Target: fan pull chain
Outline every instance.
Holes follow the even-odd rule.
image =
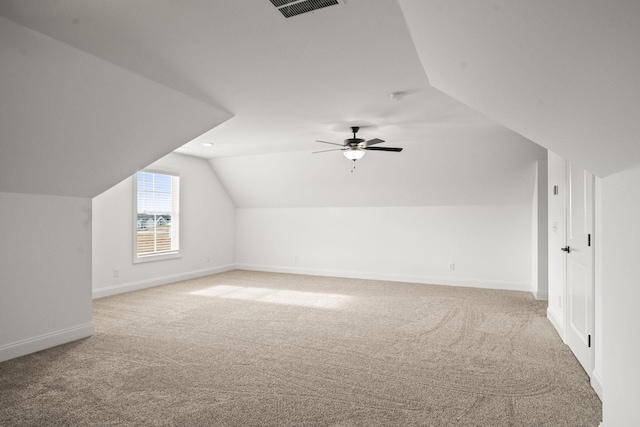
[[[352,174],[355,169],[356,167],[356,160],[353,160],[351,172]]]

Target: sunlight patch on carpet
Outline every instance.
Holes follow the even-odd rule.
[[[223,285],[219,285],[189,293],[193,295],[231,299],[244,300],[289,305],[329,309],[338,309],[352,297],[347,295],[283,290],[266,288],[246,287]]]

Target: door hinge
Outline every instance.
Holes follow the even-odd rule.
[[[588,346],[590,349],[591,345],[591,335],[588,335]]]
[[[588,245],[590,248],[591,244],[591,234],[588,234]]]

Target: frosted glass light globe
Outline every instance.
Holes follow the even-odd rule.
[[[344,155],[347,159],[352,160],[358,160],[360,159],[364,156],[365,152],[364,150],[357,148],[355,149],[349,149],[343,152]]]

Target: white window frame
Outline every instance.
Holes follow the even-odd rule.
[[[132,243],[133,263],[139,263],[174,259],[182,257],[181,251],[180,212],[181,189],[182,185],[179,173],[173,171],[150,169],[144,169],[133,175],[133,219],[132,223],[133,235]],[[177,248],[174,250],[150,253],[151,254],[138,255],[137,243],[138,233],[138,181],[137,177],[139,172],[167,175],[178,180],[177,200],[172,197],[172,208],[171,229],[172,239],[177,238]]]

